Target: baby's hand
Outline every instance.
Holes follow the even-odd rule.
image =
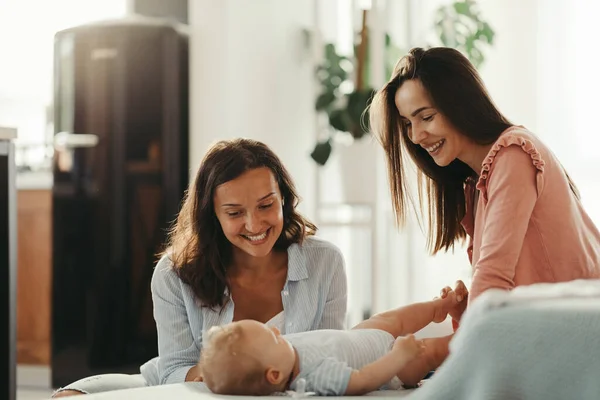
[[[441,299],[448,299],[448,301],[444,303],[445,308],[447,312],[454,320],[459,321],[466,308],[468,303],[467,299],[469,293],[464,283],[460,280],[456,281],[454,290],[448,286],[442,289],[440,293]]]
[[[443,300],[450,292],[454,291],[456,298],[456,300],[459,304],[464,299],[468,298],[468,291],[463,281],[458,279],[455,284],[454,290],[448,286],[443,288],[440,293],[440,296]]]
[[[404,337],[398,337],[395,341],[393,347],[393,351],[398,351],[405,360],[405,361],[409,361],[417,357],[423,353],[425,347],[422,341],[417,339],[411,334]]]

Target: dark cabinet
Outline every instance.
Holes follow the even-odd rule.
[[[182,27],[157,19],[135,17],[113,21],[105,21],[61,31],[55,35],[55,154],[53,162],[53,189],[52,384],[57,387],[89,375],[107,372],[138,373],[140,364],[157,355],[157,341],[149,287],[151,274],[171,223],[176,217],[188,180],[188,37]]]

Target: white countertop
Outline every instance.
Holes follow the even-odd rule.
[[[184,383],[156,386],[142,388],[121,390],[85,395],[86,400],[160,400],[172,398],[182,400],[267,400],[281,398],[286,399],[291,399],[291,396],[228,396],[212,394],[202,383],[188,382]],[[370,400],[389,400],[391,397],[396,399],[406,397],[413,393],[414,389],[408,390],[386,390],[376,391],[369,393],[364,396]],[[342,400],[359,399],[359,397],[341,396],[336,398]],[[304,399],[317,399],[322,397],[316,396],[305,396]]]
[[[17,190],[50,190],[53,185],[53,179],[52,172],[48,171],[46,172],[18,172],[16,175],[16,186]]]
[[[16,128],[2,127],[0,125],[0,140],[8,140],[15,139],[17,136],[17,130]]]

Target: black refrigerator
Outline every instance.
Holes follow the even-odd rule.
[[[52,386],[59,387],[86,376],[104,373],[139,373],[139,365],[157,355],[157,340],[150,293],[151,275],[169,229],[178,212],[188,180],[188,85],[188,36],[184,27],[165,20],[140,17],[128,17],[123,19],[98,22],[61,31],[55,35],[54,91],[53,229],[52,336]]]

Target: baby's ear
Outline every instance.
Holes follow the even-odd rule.
[[[278,370],[273,368],[269,368],[265,373],[267,381],[271,384],[273,385],[277,385],[281,383],[284,378],[283,374]]]
[[[196,377],[194,377],[193,381],[196,382],[203,382],[204,380],[202,366],[202,360],[200,360],[198,364],[196,366]]]

